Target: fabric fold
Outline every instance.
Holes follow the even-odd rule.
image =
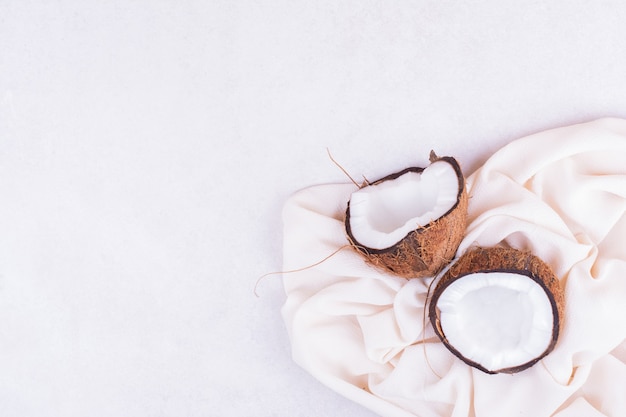
[[[429,323],[424,321],[424,307],[431,278],[412,280],[394,277],[365,263],[360,255],[347,246],[343,222],[346,204],[355,188],[354,184],[332,184],[309,187],[293,195],[284,207],[284,270],[299,270],[282,276],[287,297],[283,310],[295,361],[327,386],[384,416],[456,417],[465,416],[485,417],[509,415],[514,411],[524,415],[566,417],[577,415],[616,416],[626,408],[619,390],[626,382],[626,183],[626,120],[602,119],[592,122],[545,131],[516,140],[495,153],[466,180],[470,195],[468,227],[456,256],[475,246],[493,246],[502,243],[532,252],[551,265],[564,286],[566,301],[564,326],[555,350],[532,368],[514,375],[487,375],[458,361],[433,335]]]

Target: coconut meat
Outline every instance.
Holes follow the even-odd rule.
[[[555,316],[549,299],[543,287],[526,275],[504,272],[489,272],[468,274],[455,280],[443,291],[437,302],[441,329],[447,340],[463,357],[482,366],[491,372],[525,364],[540,356],[548,347],[551,341]]]
[[[373,185],[364,187],[353,193],[350,200],[350,225],[352,234],[359,244],[372,249],[385,249],[397,243],[412,231],[424,226],[444,215],[456,204],[459,191],[459,181],[456,171],[450,163],[442,160],[433,163],[421,172],[409,171],[395,179],[383,181]]]

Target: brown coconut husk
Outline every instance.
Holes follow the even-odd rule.
[[[549,265],[530,252],[507,247],[480,248],[480,247],[469,251],[459,258],[438,281],[433,291],[429,307],[429,317],[436,334],[447,348],[459,358],[468,364],[489,374],[502,373],[516,373],[529,368],[551,352],[556,345],[563,322],[565,301],[563,287]],[[514,367],[497,370],[487,370],[479,364],[466,358],[449,343],[441,327],[437,302],[439,298],[446,288],[456,280],[467,275],[482,272],[504,272],[525,275],[541,286],[548,296],[551,304],[554,318],[551,341],[549,345],[543,353],[529,362]]]
[[[465,187],[465,180],[458,162],[452,157],[438,157],[431,151],[430,159],[431,163],[442,160],[448,162],[455,170],[459,183],[459,190],[456,204],[441,217],[409,233],[401,240],[392,246],[384,249],[375,249],[364,246],[355,239],[352,233],[349,220],[350,216],[350,203],[348,202],[345,219],[345,226],[348,240],[357,251],[362,254],[369,263],[397,275],[407,278],[420,278],[434,276],[453,260],[466,228],[468,199]],[[362,186],[373,186],[382,182],[396,179],[409,172],[421,173],[425,168],[411,167]]]

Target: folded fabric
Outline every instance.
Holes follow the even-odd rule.
[[[348,246],[343,223],[347,200],[356,188],[353,184],[332,184],[309,187],[293,195],[284,206],[284,270],[303,269],[282,276],[287,297],[282,313],[290,336],[294,360],[309,373],[335,391],[385,417],[499,417],[513,415],[540,417],[622,416],[626,407],[623,391],[626,383],[626,120],[602,119],[591,122],[542,132],[514,141],[500,150],[466,180],[470,197],[468,227],[456,256],[475,246],[494,246],[503,242],[518,249],[530,250],[550,265],[563,283],[565,291],[565,323],[555,350],[530,369],[514,374],[489,375],[470,367],[450,353],[436,337],[423,311],[431,278],[406,280],[388,274],[365,263],[362,257]]]

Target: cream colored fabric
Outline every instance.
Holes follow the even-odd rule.
[[[604,119],[593,122],[547,131],[514,141],[496,153],[467,180],[470,195],[469,224],[457,255],[475,245],[491,246],[503,241],[517,248],[529,249],[551,265],[566,287],[565,326],[555,350],[532,368],[514,375],[487,375],[460,362],[438,340],[424,318],[424,306],[429,280],[396,278],[367,265],[357,253],[347,247],[321,263],[303,271],[283,275],[287,301],[282,311],[291,339],[294,360],[328,387],[386,417],[456,417],[549,416],[566,417],[623,416],[626,409],[624,394],[626,381],[626,120]],[[297,269],[314,264],[347,244],[342,220],[353,185],[333,184],[310,187],[295,194],[284,207],[284,270]]]

